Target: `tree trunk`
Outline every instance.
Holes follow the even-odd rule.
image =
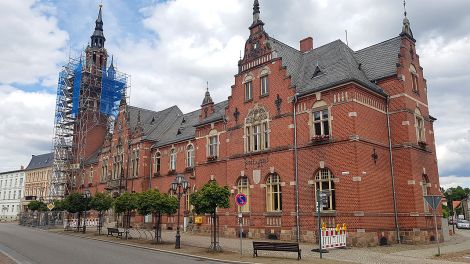
[[[98,227],[99,237],[101,234],[101,232],[103,220],[103,211],[99,211],[99,218]]]
[[[162,243],[161,230],[161,213],[157,213],[156,217],[157,219],[155,227],[155,242],[158,243]]]
[[[80,229],[81,221],[81,212],[78,212],[78,217],[77,228],[77,232],[81,231],[78,229]]]

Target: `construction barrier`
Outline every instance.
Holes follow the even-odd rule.
[[[346,229],[347,228],[340,228],[336,227],[338,228],[322,228],[322,249],[326,249],[339,248],[346,247],[347,234]]]

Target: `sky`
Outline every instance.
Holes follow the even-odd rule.
[[[197,109],[203,98],[207,81],[214,101],[223,101],[229,96],[240,53],[249,34],[248,27],[252,21],[252,0],[176,0],[168,1],[146,0],[103,0],[104,31],[108,53],[114,56],[115,67],[131,76],[130,104],[157,111],[177,104],[185,113]],[[51,151],[58,73],[68,58],[77,56],[89,42],[101,0],[0,0],[0,162],[0,171],[15,170],[27,165],[31,156]],[[445,188],[458,185],[470,187],[470,109],[465,106],[470,95],[470,71],[468,65],[470,58],[470,0],[408,0],[407,9],[427,83],[430,112],[437,120],[434,124],[441,186]],[[350,48],[357,50],[394,37],[401,32],[403,9],[402,0],[260,0],[261,16],[268,34],[294,47],[298,47],[300,40],[308,36],[313,37],[316,47],[338,39],[344,40],[347,29]]]

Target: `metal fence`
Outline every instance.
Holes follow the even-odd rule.
[[[57,211],[51,211],[49,212],[23,212],[19,214],[19,224],[25,226],[35,227],[42,228],[62,228],[64,220],[65,212]]]

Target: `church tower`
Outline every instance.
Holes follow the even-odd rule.
[[[78,190],[83,184],[84,180],[81,171],[86,162],[98,151],[103,144],[109,129],[108,122],[109,116],[102,111],[103,97],[104,88],[103,83],[109,72],[115,73],[113,66],[106,70],[108,55],[105,46],[106,39],[103,31],[102,6],[100,5],[98,16],[95,22],[95,29],[91,37],[91,42],[87,47],[85,51],[85,62],[80,61],[82,67],[80,84],[79,101],[74,132],[74,167],[77,171],[72,179]]]

